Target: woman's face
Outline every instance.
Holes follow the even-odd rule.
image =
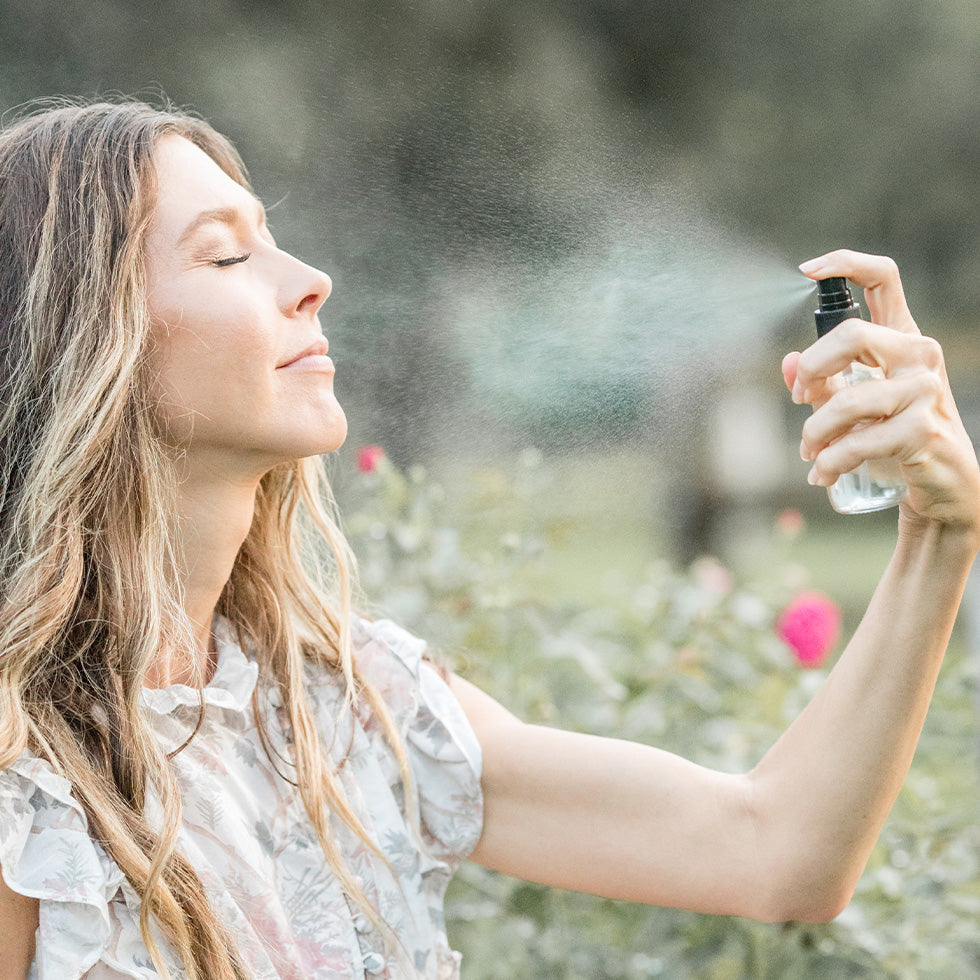
[[[265,225],[263,208],[251,193],[226,175],[208,155],[184,138],[172,134],[160,140],[154,155],[158,180],[158,197],[147,239],[146,258],[152,346],[150,364],[156,380],[155,397],[170,440],[186,452],[189,463],[199,462],[225,475],[259,476],[278,463],[335,450],[346,436],[346,418],[332,391],[334,370],[316,314],[332,288],[330,278],[279,249]]]

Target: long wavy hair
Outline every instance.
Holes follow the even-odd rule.
[[[183,136],[207,153],[231,178],[248,187],[246,170],[231,144],[202,120],[181,111],[133,102],[59,103],[34,107],[0,134],[0,769],[26,749],[49,762],[71,785],[88,818],[90,833],[121,869],[141,900],[142,936],[160,975],[171,977],[149,929],[152,914],[179,955],[190,980],[244,980],[249,976],[235,943],[211,907],[200,878],[176,847],[182,807],[171,763],[141,715],[140,692],[150,668],[164,656],[187,656],[195,645],[176,570],[175,460],[164,444],[148,381],[149,317],[145,300],[144,241],[156,200],[154,147],[168,133]],[[350,707],[365,701],[378,716],[409,781],[405,751],[379,696],[357,676],[351,650],[352,557],[338,527],[320,460],[301,460],[272,469],[260,483],[253,522],[217,609],[254,649],[261,675],[277,685],[295,737],[290,768],[328,863],[346,891],[383,928],[378,916],[346,868],[328,826],[332,814],[374,848],[325,759],[303,684],[304,662],[320,663],[342,679]],[[275,766],[259,703],[259,684],[252,699],[259,734]],[[163,814],[157,829],[149,824],[146,806],[155,795]]]

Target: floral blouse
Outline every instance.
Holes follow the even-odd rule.
[[[397,762],[367,708],[351,716],[335,677],[322,667],[306,664],[307,684],[324,749],[336,763],[350,750],[339,774],[346,796],[391,869],[337,820],[332,827],[348,869],[404,946],[392,952],[356,904],[348,901],[328,866],[297,790],[276,772],[258,738],[251,701],[259,668],[233,640],[226,623],[219,624],[217,669],[205,690],[206,716],[195,738],[172,760],[184,804],[178,847],[200,875],[213,906],[234,936],[255,980],[321,980],[340,977],[453,979],[459,977],[459,955],[449,949],[443,921],[444,892],[454,868],[476,844],[482,828],[481,749],[457,701],[439,675],[421,660],[425,645],[388,621],[357,621],[353,632],[360,673],[378,689],[402,733],[412,769],[424,848],[409,822]],[[0,865],[7,884],[16,892],[40,899],[40,919],[30,980],[111,980],[158,977],[139,932],[139,899],[113,860],[88,836],[86,819],[67,782],[46,763],[25,751],[0,777]],[[142,692],[144,711],[167,752],[179,746],[197,723],[198,691],[180,684]],[[272,746],[288,758],[291,732],[275,686],[260,702]],[[172,949],[157,929],[154,934],[175,979],[186,976]],[[277,759],[279,770],[292,770]]]

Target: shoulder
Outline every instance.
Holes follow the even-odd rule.
[[[411,707],[414,702],[413,693],[415,687],[422,682],[426,643],[389,620],[370,621],[356,616],[352,623],[353,652],[359,675],[377,690],[390,710],[397,712]]]
[[[455,694],[434,666],[425,660],[426,643],[387,619],[376,621],[356,620],[354,626],[355,655],[360,676],[374,687],[390,713],[406,749],[425,830],[437,852],[456,859],[469,852],[476,843],[482,828],[482,753],[478,739]],[[373,727],[368,721],[364,729]]]
[[[48,762],[24,752],[0,774],[0,925],[3,953],[0,980],[7,979],[7,937],[14,936],[13,955],[34,955],[33,947],[36,934],[39,973],[68,978],[79,977],[96,962],[109,936],[108,904],[123,879],[122,873],[97,842],[89,836],[87,818],[68,780],[57,774]],[[41,905],[46,907],[42,923],[40,915]]]
[[[376,621],[354,618],[353,625],[354,655],[359,675],[375,689],[404,735],[421,724],[437,722],[446,728],[448,734],[464,743],[473,742],[474,761],[478,769],[479,751],[472,728],[456,696],[443,674],[427,657],[427,643],[390,620],[382,619]]]

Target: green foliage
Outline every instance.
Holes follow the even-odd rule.
[[[474,480],[460,517],[449,524],[447,494],[418,467],[404,475],[386,460],[360,479],[360,503],[351,513],[347,529],[360,556],[362,583],[379,610],[427,637],[437,650],[452,651],[458,670],[527,720],[653,743],[719,769],[738,771],[751,767],[817,689],[826,671],[802,671],[772,631],[773,616],[806,581],[790,561],[791,540],[774,532],[772,558],[765,580],[735,583],[718,563],[704,559],[682,574],[659,562],[637,581],[597,584],[595,602],[588,606],[535,599],[541,559],[565,530],[539,506],[547,487],[538,456],[528,452],[515,477],[488,470]],[[980,830],[975,823],[978,803],[970,688],[975,682],[961,656],[948,663],[917,761],[850,907],[831,925],[769,924],[616,902],[518,881],[465,864],[451,886],[447,909],[452,943],[463,951],[468,980],[677,977],[728,980],[778,978],[960,978],[980,971]]]

